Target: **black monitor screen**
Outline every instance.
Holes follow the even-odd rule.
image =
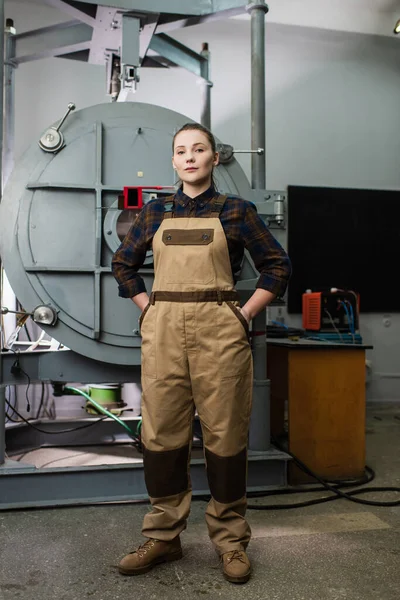
[[[293,272],[288,288],[288,313],[302,313],[302,295],[307,288],[316,291],[328,290],[333,287],[355,291],[360,294],[360,312],[394,312],[400,310],[400,293],[398,289],[398,261],[400,253],[400,191],[394,191],[288,186],[288,251],[293,267]]]

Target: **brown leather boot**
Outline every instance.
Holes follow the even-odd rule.
[[[119,572],[125,575],[138,575],[143,574],[149,571],[158,564],[165,562],[173,561],[182,558],[182,550],[179,536],[171,541],[165,541],[154,539],[149,539],[136,550],[125,556],[118,565]]]
[[[223,574],[226,580],[233,583],[245,583],[249,580],[251,573],[251,564],[244,550],[235,550],[222,554],[221,559],[223,566]]]

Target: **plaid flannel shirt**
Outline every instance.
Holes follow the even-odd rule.
[[[239,197],[229,195],[220,214],[220,221],[226,236],[234,282],[240,270],[245,248],[248,250],[256,268],[260,274],[256,287],[267,290],[280,297],[284,294],[291,272],[290,259],[282,247],[273,236],[257,212],[255,205]],[[146,204],[138,215],[128,233],[115,253],[112,260],[112,271],[119,285],[119,296],[129,298],[146,291],[144,282],[138,273],[144,262],[147,251],[151,249],[153,238],[164,218],[164,199],[155,199]],[[211,211],[212,204],[211,200],[219,194],[212,187],[192,200],[179,189],[175,196],[174,217],[207,217]]]

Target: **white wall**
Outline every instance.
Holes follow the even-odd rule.
[[[400,37],[383,37],[268,23],[266,38],[267,106],[267,186],[272,189],[285,189],[289,184],[387,189],[399,189],[400,132]],[[212,57],[212,123],[215,134],[224,142],[240,148],[250,148],[250,32],[247,20],[237,19],[179,30],[173,36],[198,51],[204,41],[209,43]],[[38,139],[42,130],[61,117],[70,101],[76,102],[77,109],[109,100],[105,93],[105,70],[101,67],[59,59],[49,59],[19,66],[16,75],[16,156]],[[398,314],[391,316],[391,327],[383,327],[383,315],[363,315],[361,324],[364,341],[375,345],[370,357],[373,363],[374,380],[370,387],[370,398],[400,397],[400,358],[399,345],[400,319]],[[198,120],[200,113],[200,97],[195,77],[182,70],[142,69],[138,92],[131,100],[163,105]],[[60,20],[58,12],[45,7],[6,2],[6,16],[14,18],[17,32]],[[250,159],[242,156],[239,160],[250,176]]]

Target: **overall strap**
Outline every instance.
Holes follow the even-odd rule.
[[[227,195],[219,195],[219,196],[213,199],[212,204],[212,210],[211,208],[210,218],[220,218],[220,214],[227,199]]]
[[[164,220],[167,219],[173,218],[174,216],[175,201],[175,197],[176,196],[172,195],[164,198]]]

